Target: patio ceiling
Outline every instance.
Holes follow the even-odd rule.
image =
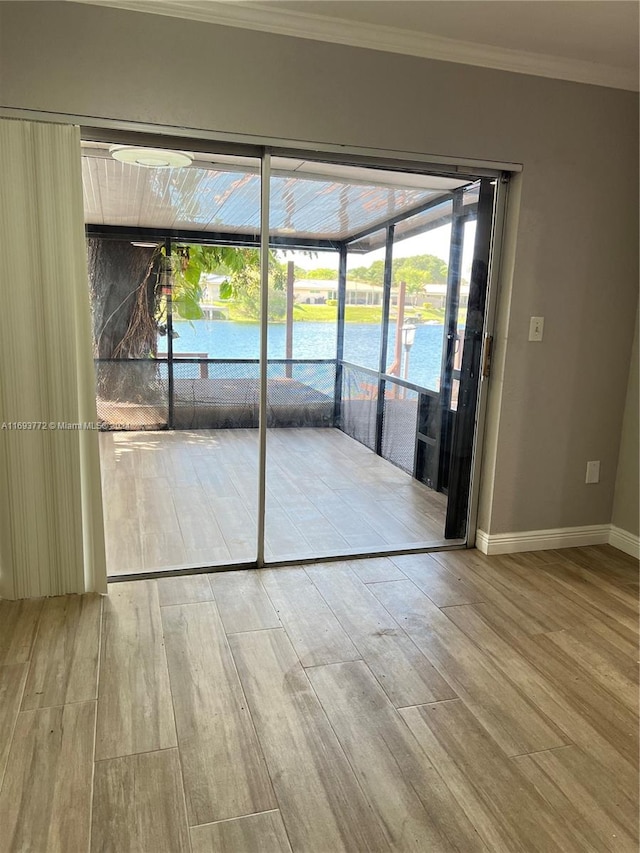
[[[193,164],[185,168],[150,168],[118,162],[110,156],[108,144],[89,142],[83,144],[82,158],[85,222],[90,225],[247,235],[258,235],[260,226],[260,165],[258,160],[241,156],[194,154]],[[452,190],[467,185],[470,181],[430,175],[400,172],[278,157],[272,157],[270,235],[340,242],[374,229],[381,224],[440,199],[445,202]],[[434,219],[443,215],[436,206],[431,214]]]

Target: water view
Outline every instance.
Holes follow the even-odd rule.
[[[175,329],[179,336],[174,341],[174,353],[206,353],[208,358],[223,359],[258,359],[259,349],[259,324],[227,321],[200,320],[192,323],[176,321]],[[417,325],[415,340],[409,356],[408,380],[421,386],[436,390],[440,374],[443,337],[443,325]],[[293,359],[334,359],[336,351],[336,327],[334,323],[318,322],[294,323],[293,338]],[[378,367],[380,340],[380,327],[374,323],[345,323],[344,359],[373,369]],[[285,358],[285,324],[277,323],[268,326],[268,352],[270,358]],[[388,351],[388,366],[393,362],[396,330],[392,323],[389,328]]]

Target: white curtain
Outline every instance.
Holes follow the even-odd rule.
[[[18,598],[107,590],[98,439],[96,413],[81,178],[80,134],[79,127],[0,119],[0,598]]]

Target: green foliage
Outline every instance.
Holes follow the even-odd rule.
[[[225,279],[220,286],[220,298],[234,303],[238,310],[233,313],[248,319],[259,318],[260,296],[259,250],[255,248],[239,248],[224,246],[185,245],[175,246],[171,259],[173,278],[173,309],[177,318],[191,321],[201,319],[203,314],[200,304],[203,293],[201,282],[203,274],[224,275]],[[447,283],[447,264],[435,255],[423,254],[394,261],[392,273],[394,286],[404,280],[408,293],[416,300],[428,283]],[[269,254],[269,319],[277,322],[286,314],[286,298],[284,293],[287,276],[287,263],[279,260],[274,251]],[[382,287],[384,279],[384,260],[377,260],[367,266],[350,269],[349,280],[363,282]],[[295,306],[296,319],[308,319],[311,313],[323,314],[321,319],[330,319],[335,313],[336,300],[327,300],[326,306]],[[321,267],[314,270],[294,268],[296,279],[335,280],[337,274],[335,270]],[[372,316],[379,308],[363,306],[347,306],[347,319],[356,322],[376,322]],[[159,317],[164,314],[164,302],[160,304]],[[356,319],[354,310],[365,312]]]
[[[354,268],[349,271],[348,278],[353,281],[360,281],[375,285],[382,287],[384,282],[384,260],[376,260],[367,267],[363,266]]]
[[[203,274],[215,273],[229,275],[241,271],[247,264],[258,263],[259,253],[257,249],[240,249],[232,247],[191,244],[174,245],[170,260],[172,275],[172,307],[177,318],[191,321],[201,319],[203,314],[200,304],[203,292],[201,282]],[[164,312],[164,302],[161,307],[161,316]],[[160,254],[165,255],[164,246]]]
[[[423,286],[429,283],[447,283],[448,266],[442,259],[430,254],[423,254],[399,259],[393,263],[393,279],[394,283],[405,281],[409,287],[410,283],[415,286],[419,283]]]
[[[232,279],[234,290],[234,299],[238,314],[244,319],[257,320],[260,315],[260,273],[259,268],[252,266],[246,266],[241,270],[233,275]],[[269,277],[268,312],[268,320],[274,322],[282,320],[286,312],[286,295],[284,291],[275,287],[278,270],[274,270],[274,275]]]
[[[200,304],[203,294],[202,275],[214,274],[227,276],[220,286],[220,298],[226,300],[235,299],[241,301],[244,312],[249,316],[259,315],[259,273],[260,251],[255,248],[239,248],[233,247],[184,244],[174,247],[170,260],[173,280],[172,305],[177,318],[191,321],[200,319],[204,316]],[[286,281],[286,264],[277,261],[275,253],[271,251],[269,259],[269,273],[270,287],[275,291],[283,291]],[[163,301],[160,307],[160,318],[164,315],[165,306]],[[274,296],[274,311],[278,310],[278,301]],[[164,246],[160,251],[164,257]]]
[[[309,270],[295,267],[295,275],[296,279],[320,280],[331,281],[337,280],[338,275],[337,270],[329,268],[320,268]]]
[[[221,283],[219,288],[219,292],[221,300],[230,300],[233,296],[233,287],[230,281],[228,279]]]
[[[392,274],[392,282],[395,286],[401,281],[406,281],[408,291],[422,289],[427,283],[446,283],[448,270],[447,264],[441,259],[431,254],[425,254],[398,259],[393,263]],[[354,281],[360,281],[379,286],[383,286],[384,278],[384,260],[376,260],[371,265],[352,268],[349,272],[349,280]]]

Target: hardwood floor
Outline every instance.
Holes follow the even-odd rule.
[[[69,596],[29,602],[0,602],[0,850],[4,853],[134,853],[374,853],[378,851],[525,853],[637,852],[638,846],[638,795],[637,562],[607,546],[492,557],[471,550],[111,584],[108,598]]]
[[[112,575],[186,566],[214,566],[256,559],[257,451],[257,430],[197,430],[193,431],[100,433],[108,572]],[[267,447],[266,556],[272,561],[337,556],[403,547],[432,547],[442,543],[447,498],[431,490],[335,428],[269,429]]]

